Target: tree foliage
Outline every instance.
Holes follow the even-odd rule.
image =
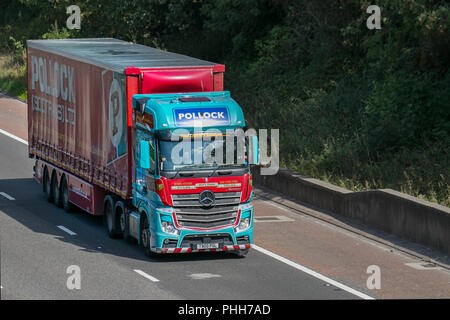
[[[450,135],[450,78],[448,71],[450,64],[450,3],[442,0],[379,0],[375,3],[381,7],[381,30],[368,30],[366,8],[373,3],[368,0],[294,0],[87,0],[83,1],[61,0],[16,0],[0,2],[0,48],[9,51],[22,51],[26,39],[58,37],[115,37],[227,64],[226,86],[243,107],[249,126],[265,128],[280,128],[281,156],[284,165],[302,172],[356,189],[372,187],[392,187],[450,205],[449,169]],[[65,8],[71,4],[80,5],[82,15],[81,30],[68,30],[64,27],[67,16]]]

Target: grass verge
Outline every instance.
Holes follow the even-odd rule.
[[[26,70],[26,66],[24,54],[20,54],[0,53],[0,89],[10,94],[18,97],[26,101],[27,97],[27,89]]]

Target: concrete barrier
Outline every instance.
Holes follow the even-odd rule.
[[[355,192],[315,179],[307,177],[286,169],[282,169],[274,176],[261,176],[259,168],[255,167],[252,171],[254,184],[266,187],[294,199],[332,213],[346,217],[363,224],[427,246],[435,248],[450,255],[450,208],[426,201],[389,189],[383,189]]]

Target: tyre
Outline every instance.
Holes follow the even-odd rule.
[[[107,196],[105,201],[104,208],[104,220],[108,234],[110,238],[116,238],[120,237],[119,224],[118,218],[114,211],[114,204],[115,204],[113,199],[111,196]]]
[[[49,179],[48,169],[46,168],[44,172],[44,178],[43,182],[45,197],[49,203],[52,203],[54,199],[53,197],[50,178]]]
[[[148,257],[154,258],[157,254],[151,251],[151,233],[150,228],[145,212],[144,212],[140,214],[144,215],[143,216],[140,225],[140,244],[143,248],[145,253]]]
[[[62,200],[61,195],[60,188],[58,185],[58,183],[56,174],[55,172],[52,176],[51,183],[51,190],[55,205],[60,208],[62,207]]]
[[[60,184],[61,184],[60,190],[61,198],[61,204],[64,210],[69,213],[73,212],[74,206],[73,208],[73,204],[69,202],[69,192],[68,187],[67,180],[65,176],[63,176]]]

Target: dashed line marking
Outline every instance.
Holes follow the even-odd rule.
[[[150,275],[149,275],[141,270],[137,269],[133,270],[140,275],[152,281],[153,282],[158,282],[160,281],[156,278]]]
[[[285,216],[281,215],[276,215],[278,216],[255,216],[254,218],[254,222],[290,222],[295,221],[295,220]]]
[[[15,200],[15,198],[11,196],[4,192],[0,192],[0,196],[1,195],[9,200]]]
[[[428,262],[414,262],[412,263],[405,263],[405,265],[418,270],[442,270],[443,268],[438,266],[435,264]]]
[[[56,227],[58,227],[58,228],[73,236],[74,235],[76,235],[76,233],[65,227],[61,225],[60,225]]]
[[[212,278],[217,278],[221,277],[221,275],[208,273],[196,273],[198,274],[193,274],[189,275],[189,277],[195,280],[200,280]]]

